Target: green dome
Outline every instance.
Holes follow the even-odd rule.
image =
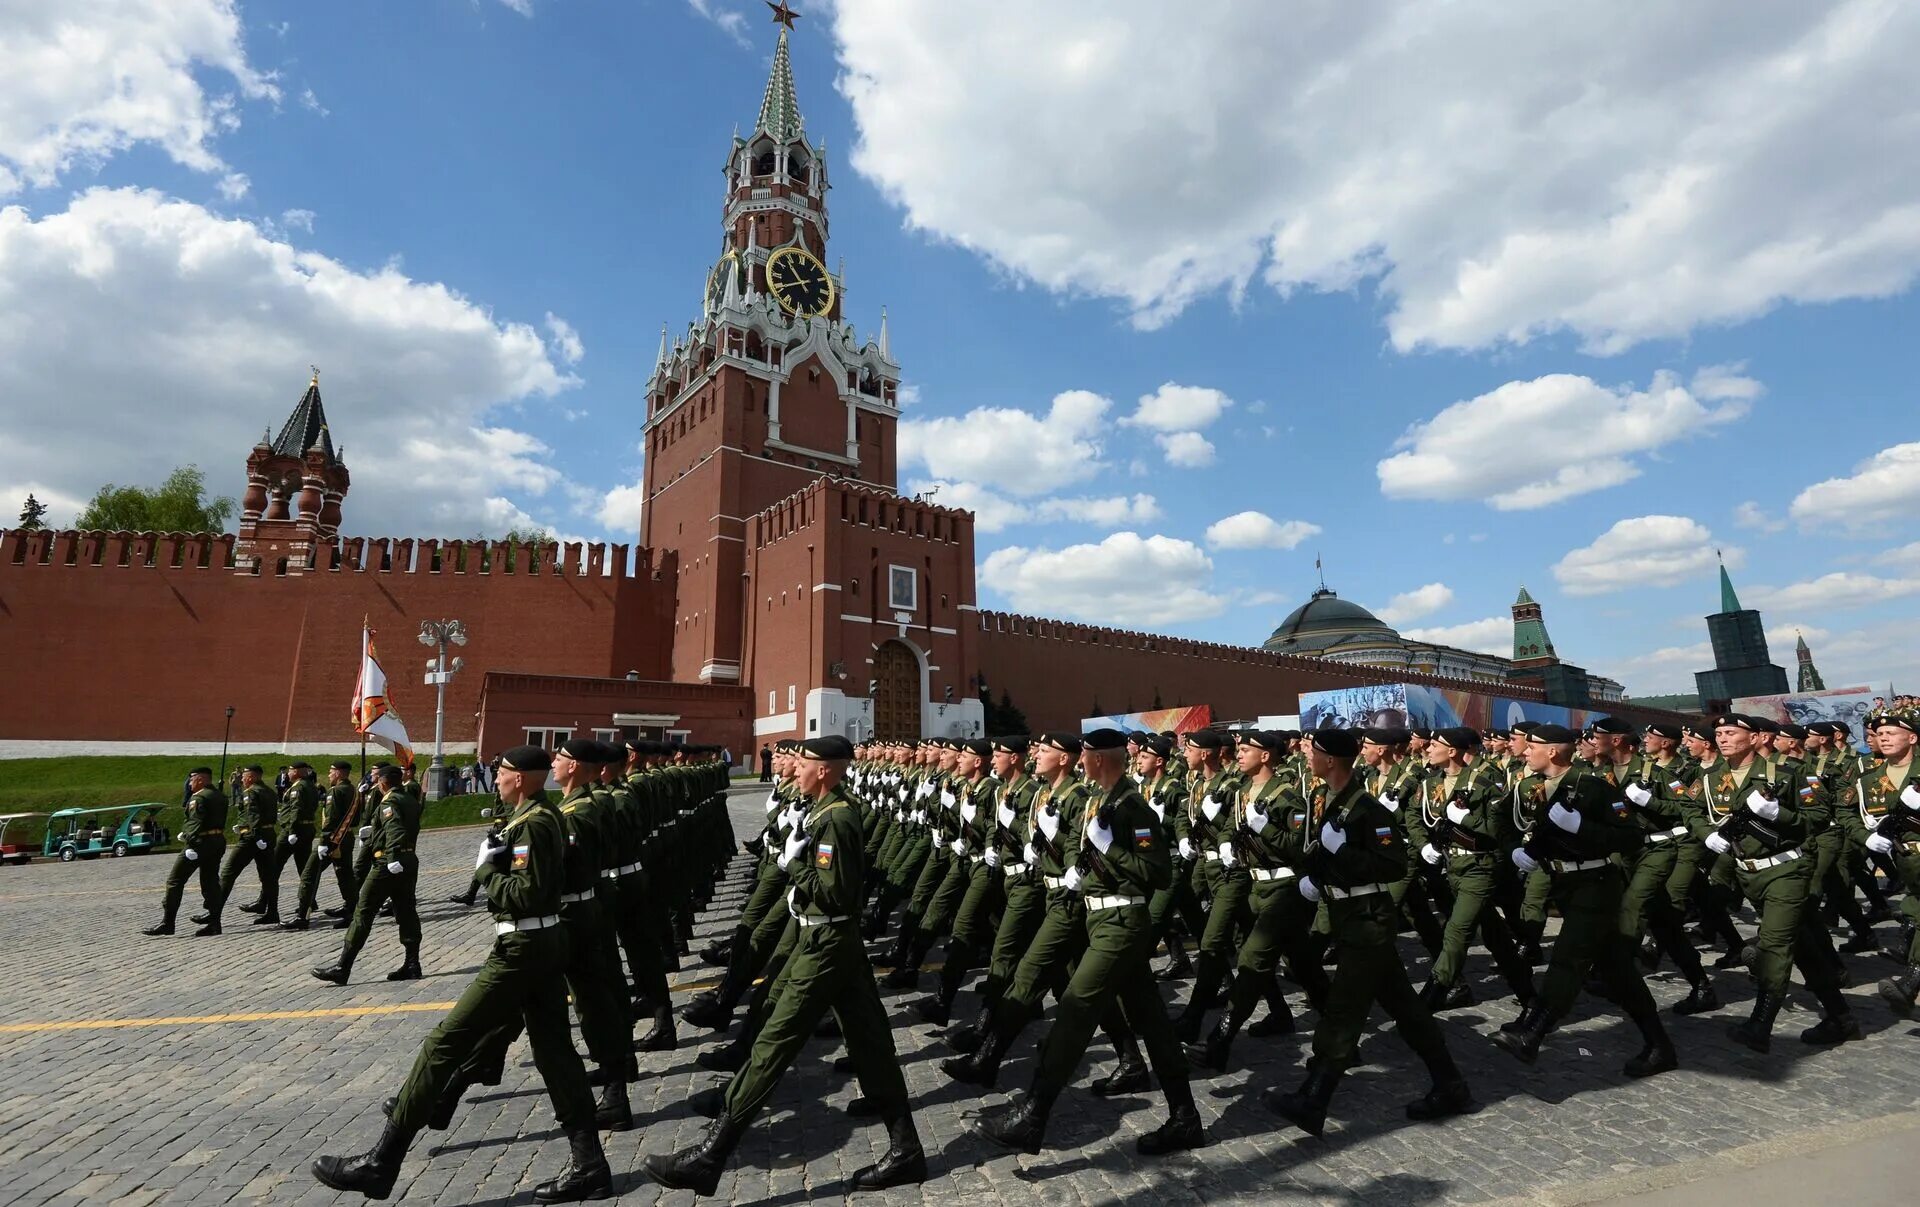
[[[1394,629],[1362,606],[1339,598],[1334,592],[1323,587],[1315,592],[1308,601],[1288,615],[1263,645],[1264,649],[1280,652],[1309,653],[1336,645],[1354,636],[1370,635],[1398,639],[1398,634]]]

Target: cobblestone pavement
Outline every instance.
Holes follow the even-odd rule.
[[[482,913],[441,902],[467,882],[471,831],[437,832],[422,839],[426,979],[391,986],[381,978],[401,954],[389,922],[378,928],[348,988],[326,987],[306,974],[335,951],[339,932],[256,929],[232,911],[223,937],[146,939],[136,932],[155,918],[166,861],[154,858],[0,868],[0,918],[11,957],[0,999],[0,1204],[317,1203],[341,1201],[306,1172],[317,1153],[363,1151],[380,1130],[379,1101],[397,1088],[421,1039],[477,968],[491,937]],[[1077,1087],[1062,1098],[1041,1157],[1007,1155],[966,1134],[970,1117],[1002,1096],[975,1097],[937,1072],[945,1049],[896,994],[886,1000],[934,1178],[921,1188],[868,1197],[871,1202],[1201,1202],[1438,1204],[1561,1199],[1559,1189],[1855,1122],[1867,1126],[1915,1108],[1920,1077],[1920,1027],[1894,1019],[1870,989],[1891,965],[1860,956],[1852,995],[1869,1038],[1833,1051],[1799,1045],[1797,1029],[1814,1021],[1808,996],[1782,1017],[1773,1055],[1755,1056],[1725,1039],[1725,1026],[1745,1014],[1748,988],[1737,974],[1719,982],[1731,1005],[1716,1018],[1670,1020],[1686,1068],[1639,1084],[1618,1071],[1639,1043],[1617,1015],[1583,1013],[1552,1038],[1537,1068],[1523,1068],[1488,1044],[1487,1035],[1514,1012],[1507,1000],[1446,1015],[1445,1032],[1486,1110],[1438,1128],[1406,1124],[1400,1109],[1426,1088],[1423,1073],[1390,1032],[1372,1034],[1334,1104],[1336,1121],[1320,1141],[1278,1128],[1255,1092],[1299,1080],[1306,1039],[1241,1040],[1231,1074],[1195,1083],[1212,1145],[1167,1161],[1138,1158],[1131,1141],[1165,1117],[1158,1093],[1104,1103]],[[409,1203],[520,1204],[565,1161],[565,1144],[523,1048],[500,1087],[477,1094],[447,1133],[422,1133],[395,1193]],[[784,1204],[843,1197],[847,1175],[885,1148],[881,1129],[849,1119],[841,1109],[857,1089],[829,1067],[836,1048],[823,1040],[804,1053],[739,1151],[720,1193],[734,1202]],[[622,1202],[692,1202],[685,1191],[663,1196],[638,1170],[640,1157],[689,1143],[702,1127],[683,1099],[712,1081],[691,1059],[705,1032],[685,1027],[679,1051],[643,1057],[643,1080],[632,1089],[637,1130],[607,1138]],[[738,873],[724,881],[695,946],[727,930],[746,884]],[[1023,1038],[1001,1076],[1008,1089],[1027,1084],[1042,1023]],[[742,836],[758,823],[760,794],[743,789],[730,802]],[[695,961],[677,979],[678,997],[714,975]],[[1677,979],[1661,973],[1652,985],[1663,1004],[1682,995]]]

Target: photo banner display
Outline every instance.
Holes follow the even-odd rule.
[[[1300,729],[1309,730],[1320,728],[1392,728],[1468,726],[1480,730],[1507,728],[1520,721],[1558,724],[1579,730],[1607,713],[1597,710],[1575,709],[1477,692],[1404,684],[1366,685],[1300,694],[1299,702]]]
[[[1166,709],[1083,718],[1081,722],[1081,731],[1086,733],[1103,728],[1112,728],[1124,731],[1172,732],[1181,735],[1208,727],[1212,721],[1211,705],[1193,705]]]

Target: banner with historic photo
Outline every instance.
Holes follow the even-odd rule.
[[[1081,719],[1082,733],[1104,728],[1114,728],[1126,732],[1141,731],[1183,734],[1208,727],[1212,721],[1211,705],[1196,705],[1104,716]]]
[[[1807,724],[1811,722],[1839,721],[1848,725],[1856,746],[1862,745],[1865,718],[1879,700],[1883,704],[1894,697],[1890,686],[1855,686],[1812,692],[1737,698],[1730,702],[1733,712],[1765,717],[1780,723]]]
[[[1300,727],[1305,731],[1319,728],[1426,727],[1470,726],[1476,729],[1507,728],[1520,721],[1558,724],[1578,729],[1607,714],[1601,711],[1575,709],[1469,691],[1402,684],[1366,685],[1300,694],[1299,702]]]

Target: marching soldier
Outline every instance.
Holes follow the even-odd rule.
[[[1230,744],[1222,733],[1199,729],[1185,736],[1186,762],[1191,772],[1187,803],[1187,836],[1177,850],[1194,861],[1193,883],[1196,897],[1203,891],[1209,899],[1204,930],[1197,944],[1197,969],[1190,998],[1174,1024],[1181,1041],[1196,1042],[1204,1028],[1204,1016],[1228,978],[1236,953],[1234,931],[1248,922],[1247,900],[1253,883],[1245,867],[1235,864],[1231,841],[1233,802],[1239,786],[1239,773],[1222,765]]]
[[[216,923],[242,871],[249,866],[255,867],[260,883],[259,900],[238,907],[243,913],[271,912],[277,902],[277,884],[271,874],[278,802],[275,792],[263,782],[264,770],[259,764],[251,764],[241,768],[237,819],[233,828],[236,841],[228,851],[221,867],[219,904],[214,907],[212,920]]]
[[[225,844],[226,798],[214,785],[211,767],[194,767],[188,774],[189,797],[183,808],[184,820],[178,839],[182,845],[165,882],[162,920],[142,933],[156,937],[174,934],[176,916],[188,879],[197,873],[207,920],[195,934],[216,935],[221,933],[218,911],[220,889],[214,866]]]
[[[541,791],[551,764],[548,753],[528,745],[502,754],[495,791],[513,814],[500,833],[483,838],[476,863],[494,920],[495,941],[482,967],[450,1012],[427,1037],[398,1095],[388,1103],[386,1127],[371,1152],[356,1158],[324,1156],[315,1161],[312,1174],[325,1185],[382,1200],[390,1196],[411,1141],[423,1126],[446,1127],[480,1055],[525,1031],[570,1149],[569,1163],[556,1178],[534,1188],[535,1202],[569,1202],[611,1197],[611,1175],[594,1126],[594,1106],[585,1071],[569,1035],[564,974],[567,945],[558,915],[564,886],[565,830],[559,815]],[[389,799],[397,792],[401,777],[396,769],[389,783]]]
[[[349,777],[351,764],[338,760],[329,767],[329,778],[323,804],[317,820],[316,840],[302,868],[294,917],[284,925],[291,930],[307,930],[310,925],[310,915],[316,906],[320,880],[328,867],[332,868],[343,906],[357,898],[349,853],[352,848],[358,797]]]
[[[296,761],[287,768],[288,783],[282,792],[278,815],[279,837],[271,853],[269,879],[261,897],[262,910],[253,925],[279,924],[281,920],[277,910],[280,877],[285,866],[291,861],[297,871],[303,868],[312,847],[320,795],[313,780],[314,770],[306,761]]]
[[[1841,826],[1872,856],[1892,861],[1907,889],[1901,909],[1908,922],[1904,973],[1878,983],[1878,993],[1901,1018],[1911,1018],[1920,989],[1920,775],[1915,774],[1914,757],[1920,722],[1912,713],[1886,713],[1877,718],[1873,731],[1883,762],[1855,781],[1852,801],[1835,802]]]
[[[1451,888],[1452,905],[1422,1002],[1430,1012],[1461,1007],[1474,1001],[1464,979],[1468,944],[1477,932],[1522,1007],[1534,998],[1531,967],[1521,956],[1514,937],[1493,906],[1500,866],[1515,836],[1507,826],[1506,785],[1497,768],[1483,761],[1466,762],[1480,746],[1479,734],[1465,726],[1436,731],[1423,750],[1426,763],[1435,773],[1419,785],[1417,806],[1409,802],[1406,807],[1419,813],[1427,839],[1418,852],[1424,863],[1443,870]]]
[[[342,950],[334,964],[311,969],[314,978],[341,986],[347,984],[355,958],[366,942],[382,906],[391,901],[405,955],[402,965],[386,976],[389,981],[417,979],[424,975],[419,960],[421,930],[417,910],[418,861],[416,843],[423,812],[421,801],[405,788],[401,769],[384,765],[375,773],[374,783],[382,793],[369,824],[361,828],[360,838],[369,860]]]

